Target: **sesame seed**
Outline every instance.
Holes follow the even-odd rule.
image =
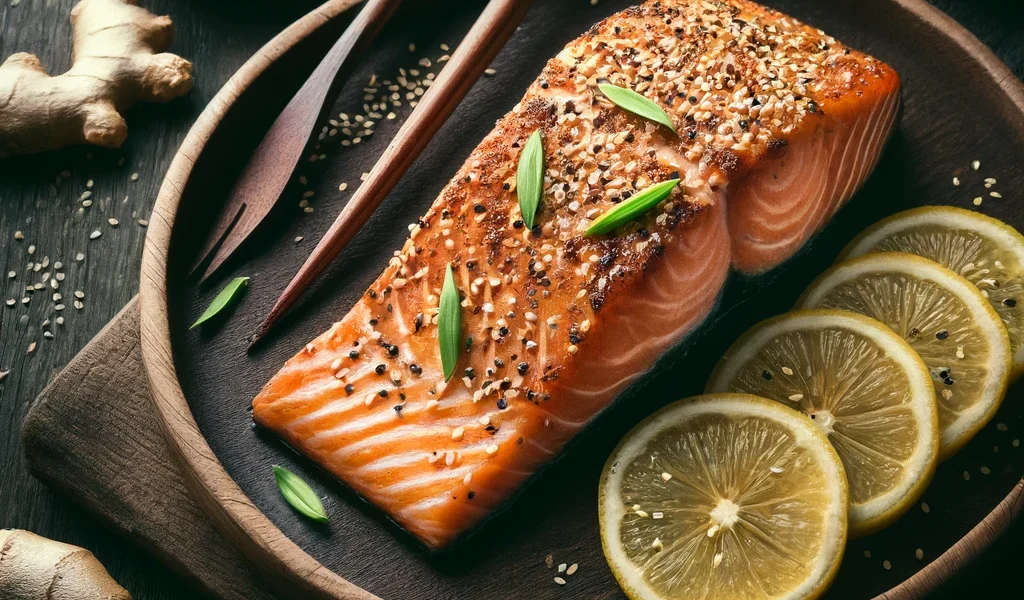
[[[671,474],[667,472],[663,472],[661,475],[662,481],[667,482],[672,479],[672,475]]]
[[[991,474],[991,470],[986,466],[982,466],[981,468],[980,466],[980,472],[985,475],[987,475]]]
[[[923,512],[927,514],[930,513],[930,506],[926,503],[922,502],[920,506],[921,506],[922,513]]]
[[[553,581],[557,584],[561,586],[566,584],[566,580],[561,577],[557,576],[553,578]]]
[[[789,396],[788,399],[795,402],[802,400],[804,397],[804,395],[800,393],[796,393]]]
[[[975,206],[979,206],[983,203],[983,199],[979,196],[980,197],[975,197],[972,202]]]
[[[963,477],[965,481],[969,481],[970,479],[970,474],[968,471],[964,471],[963,473]]]
[[[979,160],[976,160],[972,161],[971,166],[972,170],[977,171],[978,171],[981,165],[981,164]]]
[[[562,563],[558,565],[557,570],[558,573],[563,573],[565,572],[567,568],[567,564],[566,563]]]
[[[464,427],[460,426],[455,428],[452,432],[451,436],[452,440],[457,441],[461,440],[464,435]]]
[[[892,566],[890,561],[888,560],[884,560],[883,563],[883,568],[886,570],[891,570]]]
[[[567,575],[571,576],[576,573],[578,569],[578,563],[574,563],[568,567],[566,571]]]
[[[94,230],[90,235],[90,240],[94,240],[97,239],[102,236],[102,232],[98,230]]]
[[[953,177],[953,185],[955,186],[959,186],[960,184],[960,179],[957,177]]]
[[[788,376],[793,376],[794,372],[791,368],[787,367],[782,367],[782,369],[781,369],[784,374]]]
[[[1002,198],[1002,195],[998,192],[997,192],[994,191],[989,193],[989,196],[995,198]]]
[[[136,172],[131,175],[130,179],[133,183],[139,180],[140,176],[138,172]]]
[[[1006,424],[1002,423],[997,423],[995,428],[999,431],[1004,432],[1008,430],[1008,426]]]
[[[919,560],[923,559],[924,555],[923,549],[919,548],[918,547],[915,551],[915,557]]]
[[[716,553],[713,559],[712,567],[717,568],[721,563],[723,559],[723,553],[719,552],[720,553]]]
[[[871,558],[871,554],[870,550],[864,550],[862,554],[863,554],[864,557],[869,559]]]

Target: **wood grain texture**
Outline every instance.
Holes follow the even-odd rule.
[[[241,433],[247,417],[238,408],[267,376],[275,352],[247,358],[239,344],[254,311],[241,311],[214,336],[186,333],[181,324],[209,295],[181,278],[181,265],[194,251],[193,232],[176,224],[196,222],[197,195],[221,184],[209,176],[216,163],[218,179],[229,171],[208,148],[193,146],[186,172],[172,168],[155,210],[160,219],[147,240],[142,283],[143,353],[156,405],[175,453],[189,465],[184,472],[199,503],[232,541],[241,544],[249,557],[294,586],[308,581],[323,597],[355,597],[352,588],[324,573],[327,568],[385,597],[477,597],[499,589],[502,595],[543,597],[617,597],[621,595],[601,559],[593,523],[593,475],[612,442],[651,407],[690,392],[666,371],[649,379],[642,398],[634,393],[590,431],[598,431],[570,450],[571,457],[547,469],[509,510],[485,526],[472,541],[444,556],[426,556],[337,483],[272,441]],[[790,295],[821,269],[856,230],[895,209],[923,202],[963,202],[948,192],[948,174],[978,155],[1013,189],[1019,175],[995,147],[1020,149],[1024,143],[1024,104],[1019,82],[970,35],[916,0],[875,0],[824,5],[798,1],[769,2],[893,63],[907,84],[907,110],[898,136],[860,198],[893,197],[897,200],[849,210],[786,270],[758,280],[738,281],[727,293],[714,335],[727,340],[755,320],[792,306]],[[957,515],[955,525],[930,526],[915,513],[888,531],[851,544],[851,558],[874,543],[878,552],[914,553],[905,547],[910,533],[920,534],[932,554],[944,551],[986,515],[1020,480],[1019,468],[1010,460],[998,463],[999,474],[975,492],[956,489],[956,467],[979,460],[988,436],[982,434],[972,448],[947,465],[928,492],[944,501],[943,515]],[[465,145],[480,138],[489,118],[512,104],[504,88],[479,86],[431,145],[446,150],[420,161],[376,218],[387,224],[404,223],[422,207],[439,174],[453,172]],[[601,14],[588,16],[547,1],[522,28],[527,41],[510,44],[495,63],[513,73],[504,84],[518,90],[535,72],[532,67],[554,52],[549,48],[625,3],[601,3]],[[363,262],[348,261],[338,297],[311,302],[278,344],[292,349],[335,318],[389,253],[395,229],[369,237],[346,254]],[[267,493],[260,470],[272,461],[288,462],[326,490],[329,509],[341,525],[326,530],[308,527],[280,510],[280,501]],[[848,559],[831,597],[867,597],[897,585],[924,565],[897,559],[898,569],[882,571],[876,564]],[[566,588],[538,587],[551,576],[538,565],[551,547],[574,553],[589,575]],[[276,245],[268,235],[266,247],[249,257],[244,270],[275,280],[294,258],[267,251]],[[998,134],[999,143],[935,118],[940,106],[947,117],[977,109]],[[700,352],[688,357],[686,374],[705,372],[701,358],[720,356],[720,340],[705,335]],[[957,566],[953,553],[929,558],[938,582]],[[990,212],[1024,227],[1024,213],[1008,204]],[[273,290],[253,288],[245,306],[264,305]],[[259,120],[259,111],[241,97],[231,111]],[[361,165],[358,158],[327,173],[349,176]],[[952,92],[969,81],[975,96],[969,104]],[[1002,415],[1020,422],[1018,393]],[[231,133],[203,132],[209,141],[232,139]],[[1010,520],[1007,514],[995,513],[991,527]],[[924,594],[930,584],[918,579],[913,591]],[[913,43],[892,44],[899,34]],[[286,524],[291,542],[277,527]],[[289,233],[276,232],[279,245]]]
[[[97,188],[113,194],[132,193],[130,208],[145,217],[153,203],[160,178],[192,122],[224,81],[257,49],[276,32],[316,4],[312,0],[289,2],[253,0],[248,11],[238,11],[229,3],[176,0],[142,0],[154,12],[169,13],[177,23],[178,37],[172,49],[196,62],[198,83],[190,98],[166,107],[136,107],[129,116],[130,137],[122,154],[131,160],[125,170],[116,168],[117,155],[96,152],[96,160],[86,161],[84,148],[49,154],[37,161],[0,161],[0,272],[22,268],[28,259],[23,246],[11,243],[14,230],[22,230],[47,254],[64,258],[88,247],[85,242],[89,227],[102,224],[107,215],[100,212],[81,222],[73,215],[86,178],[95,178]],[[87,293],[87,306],[54,340],[40,340],[41,348],[30,358],[23,354],[29,340],[39,339],[39,323],[47,314],[34,304],[11,311],[0,305],[0,371],[12,370],[0,386],[0,465],[0,526],[22,527],[89,548],[102,560],[113,576],[141,600],[182,600],[196,597],[191,588],[130,541],[111,534],[108,524],[117,516],[105,511],[99,520],[77,506],[74,497],[82,493],[76,472],[57,473],[68,496],[56,495],[28,473],[18,434],[30,401],[57,372],[135,294],[143,233],[124,227],[115,235],[108,231],[77,275],[73,286]],[[0,1],[0,57],[22,49],[37,53],[55,70],[68,65],[70,30],[66,17],[75,0],[50,1],[24,0],[17,9]],[[1021,77],[1024,71],[1024,4],[999,0],[932,0],[977,35]],[[988,590],[1011,589],[1016,583],[1024,531],[1019,522],[984,555],[927,598],[967,598]],[[57,174],[67,167],[75,176],[59,187],[52,185]],[[131,186],[127,179],[134,167],[143,177]],[[938,499],[931,499],[934,515],[943,511]],[[24,313],[33,317],[27,326],[18,323]],[[62,431],[50,431],[56,441]],[[871,546],[877,556],[880,546]]]
[[[74,497],[81,507],[106,519],[116,531],[142,545],[182,577],[214,597],[236,600],[262,600],[274,597],[260,581],[259,574],[227,543],[188,495],[184,480],[162,436],[144,379],[139,332],[139,311],[137,299],[133,299],[71,362],[40,395],[26,417],[21,435],[30,472],[57,489]]]

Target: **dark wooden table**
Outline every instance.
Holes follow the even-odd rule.
[[[47,382],[137,291],[144,227],[164,173],[178,145],[207,102],[234,71],[269,38],[317,4],[311,0],[144,0],[143,4],[155,12],[173,16],[179,37],[171,50],[195,62],[196,87],[188,97],[166,106],[142,105],[130,111],[128,143],[119,151],[78,148],[32,157],[0,161],[0,296],[19,300],[13,308],[0,303],[0,372],[10,371],[0,384],[0,528],[23,528],[92,550],[118,580],[140,600],[193,598],[196,594],[175,576],[129,542],[114,536],[67,498],[57,496],[27,473],[19,443],[19,428],[29,404]],[[35,52],[52,71],[61,72],[69,65],[70,31],[67,15],[76,0],[23,0],[14,8],[9,0],[0,0],[0,60],[17,51]],[[1016,0],[932,0],[988,44],[1017,74],[1024,79],[1024,3]],[[1024,551],[1024,528],[1019,523],[983,559],[953,580],[936,598],[960,598],[977,591],[1017,588],[1019,561]],[[29,304],[21,304],[25,284],[38,281],[44,271],[65,273],[60,289],[66,309],[55,313],[49,288],[33,293]],[[50,265],[26,277],[27,262],[44,263],[47,256]],[[91,180],[93,205],[83,209],[81,199]],[[81,310],[73,305],[75,290],[85,293]],[[103,232],[100,238],[89,240],[92,231]],[[38,344],[32,354],[26,354],[32,341]],[[64,325],[55,324],[56,316],[64,316]],[[19,230],[25,239],[14,239]]]

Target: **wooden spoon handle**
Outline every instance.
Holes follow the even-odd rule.
[[[267,317],[256,339],[262,337],[279,317],[289,309],[354,236],[386,197],[475,83],[518,26],[533,0],[491,0],[455,53],[376,164],[370,173],[281,295]]]

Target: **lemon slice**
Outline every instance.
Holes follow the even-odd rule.
[[[969,440],[997,411],[1005,392],[1011,367],[1011,354],[1008,334],[995,310],[973,284],[937,263],[908,253],[887,252],[868,254],[836,265],[817,279],[799,300],[799,306],[837,308],[865,314],[886,324],[910,344],[929,368],[935,389],[940,428],[940,458],[947,458]]]
[[[988,299],[1007,327],[1014,358],[1015,372],[1024,371],[1024,236],[1006,223],[979,213],[955,207],[927,206],[898,213],[872,226],[855,239],[843,252],[841,260],[872,252],[896,251],[913,253],[937,262],[961,275],[976,285]]]
[[[888,525],[914,505],[930,481],[938,459],[939,427],[933,387],[927,367],[909,344],[880,322],[852,312],[820,309],[794,312],[760,323],[739,339],[720,361],[708,385],[708,392],[745,392],[775,400],[806,413],[829,438],[843,462],[849,485],[851,535],[862,535]]]
[[[606,464],[600,482],[599,517],[603,549],[610,566],[621,587],[632,600],[705,599],[723,600],[761,598],[781,600],[816,598],[829,586],[840,564],[847,536],[848,491],[841,461],[823,433],[807,416],[773,401],[742,394],[715,394],[679,401],[647,418],[622,440]]]

